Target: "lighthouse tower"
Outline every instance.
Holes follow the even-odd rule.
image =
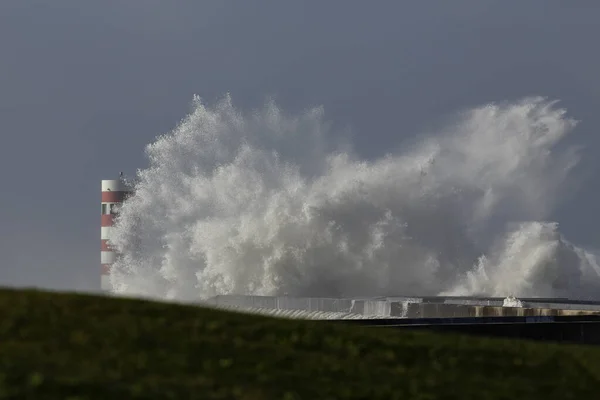
[[[114,180],[102,180],[101,185],[101,290],[109,293],[112,289],[110,278],[111,268],[116,259],[116,253],[110,247],[108,243],[118,208],[130,192],[129,189],[123,180],[121,173],[121,178]]]

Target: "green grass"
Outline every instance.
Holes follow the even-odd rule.
[[[600,388],[600,349],[595,348],[393,330],[334,325],[316,321],[292,321],[152,302],[33,291],[0,290],[0,399],[250,399],[459,399],[463,400],[508,399],[597,399]]]

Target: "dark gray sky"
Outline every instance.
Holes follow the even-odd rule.
[[[0,176],[2,181],[0,216],[0,285],[20,285],[86,290],[99,286],[99,181],[146,165],[143,149],[157,134],[169,131],[187,112],[194,93],[211,102],[229,91],[238,107],[258,107],[271,94],[290,112],[322,104],[330,121],[353,129],[356,145],[364,157],[376,156],[450,111],[493,100],[510,100],[529,95],[542,95],[562,100],[572,116],[582,121],[573,140],[585,145],[585,169],[592,172],[585,187],[555,215],[570,240],[593,247],[599,244],[600,174],[596,174],[600,121],[600,1],[503,1],[476,0],[402,1],[206,1],[194,0],[62,1],[2,0],[0,4]]]

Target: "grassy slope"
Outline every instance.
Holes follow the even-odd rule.
[[[0,290],[0,399],[121,399],[132,398],[181,399],[341,399],[345,398],[388,399],[581,399],[598,398],[600,389],[600,349],[456,336],[442,336],[429,333],[328,325],[322,322],[289,321],[134,300],[109,299],[87,296],[25,291]]]

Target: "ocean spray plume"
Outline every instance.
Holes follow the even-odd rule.
[[[272,101],[261,110],[247,114],[236,109],[228,96],[211,109],[195,97],[193,111],[170,133],[160,137],[146,148],[150,167],[138,172],[134,195],[125,202],[110,241],[122,255],[113,268],[112,279],[117,293],[183,300],[204,298],[219,294],[281,294],[315,296],[474,294],[484,295],[547,296],[558,294],[579,297],[600,287],[595,256],[562,240],[555,223],[545,222],[560,199],[561,189],[579,158],[575,149],[560,149],[558,145],[576,126],[557,105],[542,98],[527,98],[512,104],[492,104],[465,111],[452,125],[405,151],[374,160],[362,160],[346,148],[328,143],[331,132],[320,107],[296,116],[285,115]]]

